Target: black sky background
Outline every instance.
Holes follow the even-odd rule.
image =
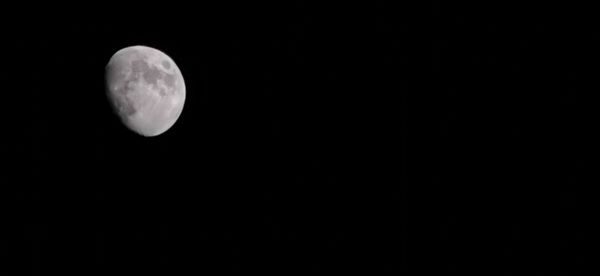
[[[25,275],[134,273],[154,274],[235,272],[337,272],[342,271],[397,272],[436,270],[453,273],[473,270],[498,274],[560,272],[569,275],[590,261],[584,250],[588,233],[586,190],[580,176],[583,132],[579,120],[589,115],[577,95],[591,87],[583,79],[592,79],[594,70],[585,70],[581,60],[597,61],[599,57],[590,50],[598,36],[575,28],[568,15],[553,16],[522,7],[504,12],[495,7],[449,5],[433,2],[424,18],[414,19],[415,9],[374,2],[369,5],[324,6],[297,1],[278,5],[187,7],[180,16],[166,16],[169,26],[123,9],[98,18],[81,13],[4,24],[11,82],[15,91],[4,103],[5,131],[2,136],[2,194],[4,223],[1,256]],[[171,129],[159,137],[143,138],[127,130],[110,111],[104,95],[103,78],[104,66],[115,51],[134,44],[158,48],[174,59],[184,75],[188,94],[182,115]]]
[[[110,273],[151,274],[278,271],[283,272],[340,271],[354,262],[363,269],[371,266],[357,261],[369,255],[379,261],[383,269],[391,271],[401,269],[402,210],[397,179],[385,178],[383,171],[393,169],[403,174],[396,151],[402,142],[389,149],[383,143],[402,123],[387,124],[397,110],[377,107],[379,92],[399,93],[382,81],[395,74],[380,67],[397,62],[399,55],[389,56],[400,42],[391,34],[393,27],[383,8],[371,7],[369,18],[356,22],[352,13],[331,17],[329,11],[316,9],[298,2],[261,11],[261,7],[209,10],[165,18],[170,24],[147,19],[143,14],[123,11],[98,20],[90,16],[39,17],[13,28],[7,27],[14,75],[22,84],[14,102],[27,103],[9,107],[19,118],[8,123],[10,131],[3,138],[3,159],[11,162],[6,168],[7,186],[3,194],[10,206],[6,213],[11,217],[2,246],[3,258],[29,275],[80,273],[103,275]],[[103,83],[104,66],[115,51],[131,45],[144,45],[160,49],[174,59],[184,76],[188,93],[183,114],[169,132],[154,138],[142,138],[124,128],[112,113],[105,98]],[[394,254],[372,251],[387,246]],[[381,159],[383,155],[395,159],[392,164]]]

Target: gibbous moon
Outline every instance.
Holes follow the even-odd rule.
[[[107,96],[113,109],[125,126],[136,133],[147,137],[160,135],[173,126],[182,112],[186,95],[186,89],[182,74],[173,60],[164,53],[156,49],[144,46],[131,46],[117,51],[110,59],[105,69],[105,82]]]

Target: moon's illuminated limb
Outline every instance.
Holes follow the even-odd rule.
[[[114,109],[126,126],[133,131],[144,136],[156,136],[171,128],[181,114],[185,100],[186,89],[183,77],[178,67],[172,59],[161,51],[145,46],[132,46],[120,50],[113,55],[106,66],[106,77],[107,93]]]

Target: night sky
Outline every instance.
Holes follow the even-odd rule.
[[[581,248],[589,236],[579,170],[585,165],[581,159],[579,118],[587,116],[578,96],[591,74],[580,66],[581,59],[600,61],[600,55],[589,52],[587,40],[598,42],[598,33],[580,36],[560,19],[511,9],[510,17],[494,8],[451,6],[434,2],[423,18],[414,21],[415,7],[395,7],[376,2],[363,6],[326,6],[293,1],[277,5],[207,5],[184,7],[178,16],[165,15],[163,21],[125,10],[97,16],[86,13],[23,17],[17,22],[2,21],[8,65],[9,97],[2,100],[3,131],[0,144],[2,212],[0,258],[12,266],[0,266],[2,275],[113,275],[182,275],[227,272],[277,272],[281,274],[321,272],[405,272],[412,270],[455,273],[485,267],[481,274],[556,271],[570,273],[590,260]],[[115,51],[134,44],[157,48],[171,57],[182,71],[187,90],[184,110],[173,127],[158,137],[145,138],[128,130],[111,111],[104,90],[104,67]]]

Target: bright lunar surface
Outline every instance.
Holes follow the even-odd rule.
[[[182,74],[173,60],[163,52],[146,46],[132,46],[120,50],[111,57],[105,69],[106,92],[112,107],[123,123],[131,130],[143,136],[155,136],[163,133],[173,126],[183,110],[186,94],[186,90]]]

